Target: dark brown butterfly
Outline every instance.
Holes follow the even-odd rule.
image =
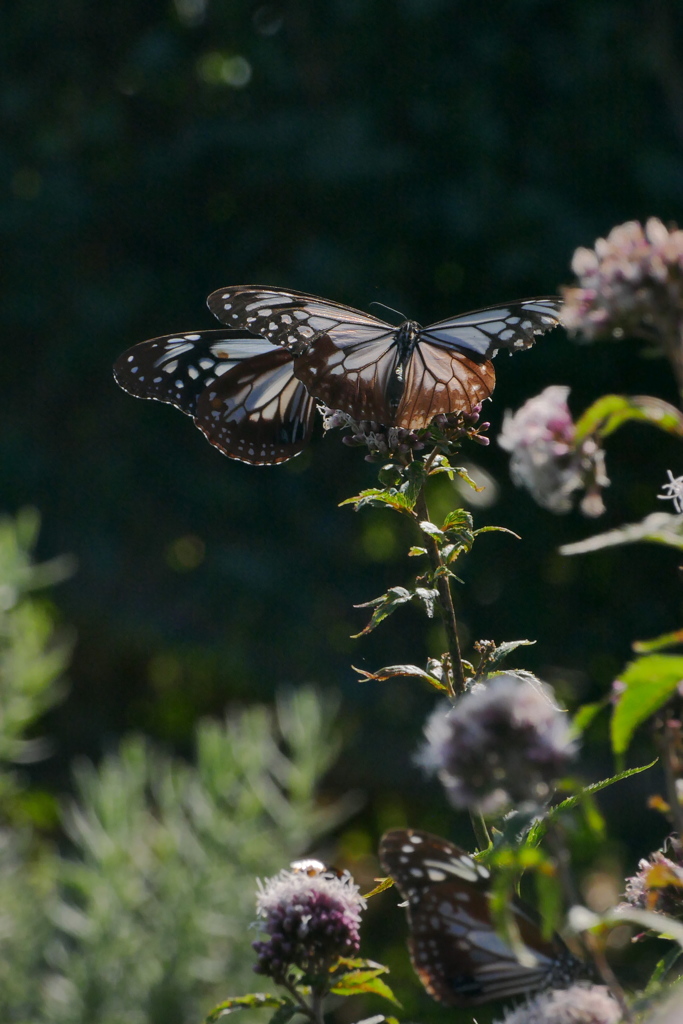
[[[522,939],[532,956],[530,965],[520,963],[512,949],[496,932],[489,905],[490,872],[466,853],[442,838],[416,830],[395,830],[385,834],[381,841],[379,855],[383,869],[391,876],[408,905],[407,911],[410,929],[409,950],[416,973],[431,996],[445,1005],[464,1007],[521,994],[548,987],[565,987],[583,972],[583,967],[557,935],[546,941],[533,911],[516,901],[512,909]]]
[[[538,298],[499,305],[444,320],[425,328],[407,319],[398,328],[356,309],[301,292],[257,286],[235,286],[217,290],[208,297],[209,309],[225,324],[248,329],[289,350],[295,355],[294,373],[313,396],[357,419],[412,429],[424,428],[440,413],[471,412],[473,407],[490,396],[496,383],[491,360],[500,347],[515,351],[532,346],[535,336],[558,325],[561,298]]]
[[[193,418],[195,423],[211,443],[230,458],[258,465],[281,463],[300,453],[310,438],[316,404],[293,374],[293,354],[248,331],[221,329],[164,336],[137,344],[122,354],[114,365],[114,378],[123,389],[137,397],[154,399],[171,404]]]

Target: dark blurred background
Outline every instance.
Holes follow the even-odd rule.
[[[318,432],[307,454],[281,467],[257,468],[225,460],[175,409],[129,398],[112,383],[111,361],[130,344],[168,332],[217,326],[203,304],[208,292],[234,282],[291,286],[366,309],[377,299],[424,323],[499,300],[554,293],[571,279],[571,252],[627,219],[683,220],[683,16],[675,0],[596,0],[583,4],[517,0],[482,6],[445,0],[336,0],[274,4],[236,0],[120,0],[115,4],[36,0],[6,5],[0,13],[1,99],[3,400],[0,409],[0,463],[6,512],[31,503],[43,512],[42,555],[72,552],[79,572],[55,594],[62,618],[76,627],[78,640],[67,697],[41,727],[55,738],[54,756],[34,769],[44,785],[65,788],[73,755],[101,756],[128,729],[143,731],[183,754],[197,717],[272,696],[277,686],[310,682],[341,690],[349,744],[330,786],[362,788],[379,827],[403,822],[454,831],[438,795],[410,764],[420,722],[434,700],[413,681],[359,685],[350,664],[370,669],[401,661],[420,663],[445,648],[440,630],[408,607],[368,638],[349,640],[367,618],[352,606],[410,578],[406,532],[390,513],[339,509],[337,503],[375,480],[361,454]],[[466,584],[458,592],[463,639],[537,639],[516,661],[557,684],[571,707],[604,694],[630,654],[630,642],[681,626],[681,600],[675,555],[643,544],[568,560],[556,548],[597,530],[577,513],[555,518],[510,484],[505,455],[495,444],[466,453],[498,481],[494,503],[475,511],[477,525],[498,522],[522,534],[522,543],[502,534],[486,535],[459,569]],[[495,437],[504,413],[551,383],[569,384],[575,414],[604,392],[651,393],[676,402],[670,371],[633,341],[582,346],[557,331],[516,359],[498,358],[498,387],[486,411]],[[679,444],[645,427],[628,426],[608,442],[608,511],[596,527],[606,528],[662,508],[655,497],[669,469],[681,473]],[[659,821],[642,803],[651,782],[612,791],[606,808],[620,837]],[[587,776],[610,768],[599,726],[583,760]],[[443,512],[461,501],[442,481],[431,500]],[[645,836],[633,841],[633,857],[653,848]]]

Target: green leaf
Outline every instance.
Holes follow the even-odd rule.
[[[389,506],[402,513],[413,515],[412,510],[415,503],[406,494],[393,488],[380,489],[374,488],[362,491],[359,495],[346,499],[339,503],[339,507],[353,503],[355,512],[366,506],[373,507]]]
[[[477,485],[475,481],[471,477],[466,469],[462,467],[454,467],[454,472],[475,491],[479,493],[485,490],[485,487]]]
[[[564,812],[573,809],[583,801],[587,795],[592,795],[618,782],[649,769],[657,763],[658,758],[645,765],[622,771],[611,777],[583,788],[580,792],[567,798],[551,808],[546,813],[545,818],[536,820],[529,831],[526,841],[529,845],[536,845],[546,832],[548,824],[559,818]]]
[[[575,437],[577,444],[592,434],[604,438],[629,421],[645,422],[678,437],[683,437],[683,414],[673,406],[661,399],[650,396],[635,396],[605,395],[599,399],[585,411],[576,424]]]
[[[296,1013],[296,1006],[289,999],[264,993],[252,993],[244,996],[231,998],[223,1002],[214,1008],[205,1019],[205,1024],[211,1024],[224,1016],[242,1009],[256,1009],[268,1007],[276,1007],[280,1012],[286,1008],[291,1011],[289,1017]]]
[[[626,669],[620,676],[620,681],[627,687],[620,695],[612,717],[611,728],[612,747],[616,755],[623,755],[628,748],[635,729],[665,704],[683,678],[683,656],[654,654],[639,659],[629,664]]]
[[[447,686],[434,676],[417,666],[407,664],[403,665],[398,665],[388,666],[374,672],[370,672],[353,666],[352,667],[357,673],[363,677],[364,681],[384,681],[397,676],[417,677],[429,683],[429,685],[442,692],[447,692]]]
[[[414,557],[422,555],[427,555],[428,553],[426,548],[418,546],[414,546],[409,549],[408,554],[409,557]]]
[[[633,642],[632,647],[635,652],[641,654],[646,654],[670,647],[683,644],[683,628],[649,640]]]
[[[538,907],[541,918],[544,936],[548,941],[560,925],[563,915],[563,896],[561,883],[557,874],[552,874],[542,871],[536,871],[534,876],[538,898]]]
[[[466,510],[462,509],[458,509],[450,512],[445,519],[442,528],[444,532],[451,530],[463,530],[471,533],[473,527],[473,520],[472,515]]]
[[[371,601],[356,605],[357,608],[374,607],[375,610],[369,623],[361,632],[352,636],[352,638],[357,638],[372,631],[398,607],[411,599],[413,595],[408,589],[401,587],[395,587],[389,589],[386,593]]]
[[[363,899],[368,899],[385,891],[394,885],[394,881],[392,877],[388,876],[379,881],[377,885],[371,890],[363,895]]]
[[[673,947],[663,958],[658,961],[648,982],[645,989],[646,994],[658,988],[667,975],[673,968],[683,953],[683,950],[679,947]]]
[[[598,714],[609,704],[609,699],[583,705],[577,711],[573,717],[572,723],[575,733],[580,734],[584,732],[590,725]]]
[[[473,534],[474,537],[487,532],[502,532],[511,535],[516,539],[521,540],[521,536],[512,530],[508,528],[493,525],[489,525],[477,529]]]
[[[433,618],[434,612],[435,604],[439,597],[439,593],[438,589],[431,589],[420,587],[416,587],[414,593],[425,609],[428,618]]]
[[[639,523],[625,525],[588,538],[582,541],[564,545],[559,548],[559,553],[566,556],[588,553],[607,547],[639,542],[643,541],[661,544],[683,550],[683,516],[662,512],[650,514]]]
[[[286,1024],[301,1010],[293,1003],[291,1004],[286,1004],[277,1009],[270,1019],[268,1024]]]
[[[505,642],[501,644],[491,648],[487,646],[481,662],[476,674],[478,680],[500,665],[513,651],[522,646],[529,646],[533,645],[537,642],[526,639],[521,640]],[[482,645],[490,642],[485,641],[481,641]]]
[[[401,1007],[401,1005],[386,982],[381,978],[376,976],[371,972],[356,972],[348,974],[338,983],[329,990],[335,995],[352,996],[362,993],[368,993],[378,995],[390,1001],[396,1006]]]
[[[443,537],[443,531],[433,523],[425,520],[418,524],[421,531],[427,535],[439,538]]]
[[[386,488],[398,488],[402,482],[403,478],[403,473],[402,468],[392,463],[388,463],[381,467],[378,474],[379,482]]]
[[[410,503],[410,508],[413,508],[421,491],[426,479],[426,473],[424,464],[420,461],[413,461],[404,469],[405,483],[401,485],[401,491]]]

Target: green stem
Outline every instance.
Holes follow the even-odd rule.
[[[449,696],[452,699],[465,693],[466,687],[464,671],[457,630],[457,624],[448,575],[441,575],[436,579],[439,593],[439,605],[446,629],[448,640],[451,673],[446,673]],[[478,812],[470,811],[470,817],[477,845],[481,851],[490,848],[491,841],[484,817]],[[444,565],[438,545],[432,536],[427,535],[426,541],[433,572]],[[423,486],[416,500],[416,510],[420,520],[431,521]]]
[[[436,583],[439,593],[439,603],[447,634],[452,676],[452,680],[448,676],[448,684],[449,694],[451,698],[464,693],[466,688],[464,671],[457,630],[457,624],[450,586],[449,578],[445,575],[438,575]],[[438,545],[434,537],[427,535],[426,540],[428,552],[433,572],[443,567],[443,562]],[[429,512],[423,488],[418,495],[415,507],[420,520],[429,521]]]

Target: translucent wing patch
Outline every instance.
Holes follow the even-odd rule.
[[[513,908],[520,933],[533,961],[531,965],[521,964],[510,946],[496,934],[489,903],[490,876],[488,870],[463,851],[437,836],[414,830],[397,830],[385,834],[380,845],[380,860],[384,869],[392,876],[403,898],[408,901],[408,919],[411,933],[409,949],[416,973],[432,997],[448,1006],[474,1006],[494,999],[529,993],[543,987],[568,985],[581,971],[581,966],[557,935],[546,941],[533,914],[518,903]]]
[[[394,341],[395,331],[387,328],[357,329],[354,339],[337,344],[330,335],[323,337],[305,353],[294,360],[294,374],[303,382],[310,393],[332,408],[344,411],[358,420],[368,420],[386,424],[393,423],[396,407],[392,408],[392,383],[396,378],[398,354]]]
[[[275,348],[269,344],[269,351],[241,363],[204,390],[198,400],[195,422],[211,443],[229,457],[253,464],[274,464],[286,461],[301,452],[310,439],[315,413],[315,401],[293,374],[293,357],[285,348]]]
[[[207,303],[212,313],[224,324],[253,331],[275,344],[291,348],[297,352],[305,350],[319,338],[341,328],[343,332],[370,327],[382,327],[386,330],[392,329],[381,320],[350,307],[301,292],[249,285],[251,286],[233,286],[217,290],[208,296]]]
[[[395,419],[396,426],[417,429],[427,427],[435,415],[459,412],[472,412],[474,406],[491,396],[495,386],[495,371],[491,361],[477,362],[460,352],[440,348],[423,341],[416,346],[408,365],[404,391]]]
[[[212,444],[229,457],[253,464],[272,464],[285,461],[300,453],[311,435],[316,404],[293,374],[293,355],[285,349],[276,348],[267,340],[243,330],[223,329],[165,336],[135,345],[120,356],[114,366],[114,378],[122,388],[136,397],[153,399],[171,404],[191,417]]]
[[[448,348],[452,348],[486,359],[492,359],[500,348],[512,352],[530,348],[534,343],[535,337],[559,325],[562,300],[559,296],[524,300],[487,308],[444,320],[423,329],[420,338]]]
[[[244,360],[271,350],[272,346],[264,339],[243,330],[228,330],[224,329],[168,335],[137,344],[120,355],[114,365],[114,377],[119,386],[136,397],[153,399],[170,404],[191,416],[195,416],[197,400],[203,389]]]

